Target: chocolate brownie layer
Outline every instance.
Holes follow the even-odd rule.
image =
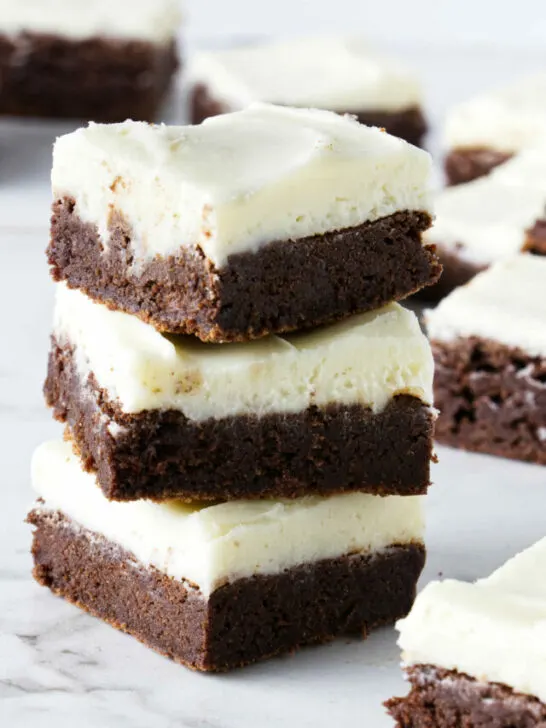
[[[496,342],[475,337],[457,339],[451,343],[432,341],[436,366],[435,381],[435,404],[440,411],[435,433],[439,442],[469,450],[529,461],[546,465],[546,360],[540,357],[532,357],[520,350],[508,347]]]
[[[360,122],[369,126],[377,126],[383,128],[392,135],[402,138],[409,142],[418,146],[422,145],[423,138],[427,130],[427,126],[422,110],[416,106],[396,112],[376,110],[377,111],[348,110],[344,112],[356,116]],[[230,107],[212,96],[206,86],[202,84],[196,84],[191,91],[189,100],[190,120],[192,124],[199,124],[207,118],[232,111]]]
[[[505,162],[513,156],[512,154],[503,152],[489,148],[478,148],[453,149],[447,156],[445,160],[445,171],[448,183],[452,185],[461,184],[486,175],[494,168]]]
[[[425,561],[425,549],[417,544],[393,546],[382,552],[370,555],[351,555],[299,566],[278,574],[240,579],[217,589],[207,600],[194,585],[169,578],[155,569],[142,567],[133,557],[96,534],[77,527],[59,513],[32,511],[27,519],[36,527],[33,540],[34,574],[37,581],[59,595],[115,627],[131,634],[150,647],[182,664],[204,671],[223,671],[292,650],[305,644],[326,642],[341,634],[357,634],[364,637],[375,627],[391,623],[409,612],[415,595],[415,586]]]
[[[237,416],[193,422],[176,410],[151,410],[128,415],[97,386],[92,375],[87,381],[80,381],[71,348],[61,346],[53,339],[45,390],[47,404],[54,408],[55,417],[68,424],[86,469],[96,470],[99,483],[107,497],[118,500],[181,498],[187,500],[259,498],[294,498],[310,493],[322,495],[360,490],[381,495],[394,494],[415,495],[425,493],[429,484],[433,429],[433,414],[418,398],[407,395],[396,396],[379,415],[360,405],[332,405],[325,408],[311,407],[298,413]]]
[[[508,686],[494,683],[480,682],[466,675],[453,670],[446,670],[430,665],[417,665],[407,670],[411,686],[410,694],[403,698],[393,698],[384,704],[400,728],[533,728],[546,725],[546,706],[535,697],[515,692]]]
[[[542,219],[537,221],[534,226],[527,230],[525,241],[523,248],[524,252],[527,252],[538,255],[546,256],[546,220]]]
[[[98,38],[75,40],[54,36],[23,33],[14,40],[0,35],[0,114],[25,116],[82,118],[95,121],[116,122],[130,118],[150,121],[155,118],[178,64],[175,45],[156,45],[145,41]]]
[[[465,261],[457,255],[457,253],[442,247],[442,245],[438,243],[437,248],[438,253],[443,269],[441,276],[437,283],[431,286],[425,288],[418,292],[415,297],[418,300],[434,303],[440,300],[449,294],[454,289],[465,284],[481,271],[485,270],[485,266],[477,266]]]
[[[109,306],[138,316],[158,329],[175,333],[194,334],[207,341],[235,341],[319,325],[357,313],[378,308],[388,302],[401,299],[438,279],[442,269],[432,246],[422,247],[421,234],[431,223],[429,215],[423,212],[403,212],[349,229],[295,241],[278,241],[263,247],[256,253],[240,253],[229,257],[227,265],[218,271],[199,249],[182,249],[177,257],[159,258],[139,266],[138,273],[132,272],[131,231],[118,214],[112,216],[108,249],[105,253],[96,227],[82,222],[75,213],[73,200],[65,198],[54,203],[48,258],[56,281],[63,280]]]

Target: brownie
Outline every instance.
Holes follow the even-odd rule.
[[[513,156],[513,154],[499,151],[491,148],[475,147],[477,148],[468,148],[454,149],[449,152],[445,160],[445,171],[448,183],[454,185],[468,182],[472,180],[489,174],[491,170],[505,162]]]
[[[424,288],[415,294],[415,300],[431,303],[435,303],[443,298],[456,288],[466,284],[476,275],[488,266],[479,266],[466,261],[457,254],[457,247],[453,250],[444,248],[440,243],[437,247],[438,256],[441,262],[443,270],[439,280],[434,285]]]
[[[46,400],[58,420],[67,423],[69,436],[73,438],[85,468],[96,471],[99,484],[108,498],[120,500],[180,498],[186,500],[227,500],[245,498],[293,498],[308,494],[322,495],[360,490],[381,495],[413,495],[426,493],[430,480],[434,419],[431,409],[419,399],[410,395],[398,395],[378,414],[359,404],[320,407],[312,406],[301,412],[257,416],[241,415],[195,422],[177,410],[151,410],[129,415],[98,386],[93,375],[83,382],[78,373],[72,348],[60,345],[53,337],[45,390]],[[119,432],[112,436],[112,421]]]
[[[401,299],[438,280],[442,270],[433,245],[423,246],[420,234],[432,224],[426,212],[405,211],[352,228],[302,239],[272,242],[255,253],[239,253],[230,256],[226,265],[219,269],[198,249],[182,249],[178,256],[161,257],[139,264],[137,273],[132,268],[131,229],[118,213],[111,216],[109,249],[105,252],[96,226],[82,221],[75,212],[73,199],[65,198],[54,202],[48,258],[53,279],[64,281],[110,307],[130,313],[164,331],[197,335],[201,340],[219,342],[239,341],[324,324]]]
[[[157,115],[178,65],[175,43],[160,45],[138,40],[119,40],[102,37],[74,40],[62,36],[22,33],[14,39],[0,35],[0,114],[6,115],[88,119],[96,121],[116,122],[131,118],[141,120],[153,120]]]
[[[439,442],[473,451],[492,454],[546,465],[546,362],[544,358],[531,356],[520,349],[508,347],[498,342],[477,337],[468,337],[448,342],[432,341],[436,367],[434,387],[436,405],[440,411],[436,427],[436,437]]]
[[[401,138],[417,146],[422,146],[424,136],[427,131],[427,125],[422,110],[415,106],[400,111],[372,110],[347,110],[343,112],[355,116],[361,124],[384,128],[388,133]],[[232,111],[230,107],[210,94],[209,89],[203,84],[196,84],[190,91],[189,100],[190,120],[192,124],[199,124],[207,118]]]
[[[119,629],[133,635],[146,645],[184,665],[201,671],[225,671],[310,644],[327,642],[340,635],[350,634],[366,637],[372,629],[391,623],[408,613],[414,599],[416,583],[424,564],[425,552],[421,544],[394,545],[379,553],[370,555],[355,554],[291,568],[281,573],[243,578],[219,587],[207,598],[191,583],[172,579],[151,567],[145,567],[132,556],[99,535],[78,527],[59,513],[32,511],[27,518],[35,527],[32,551],[35,579],[55,593]]]
[[[399,728],[536,728],[546,724],[546,706],[536,697],[516,692],[506,685],[479,681],[455,670],[446,670],[430,665],[417,665],[407,669],[411,690],[405,698],[394,698],[384,703]]]

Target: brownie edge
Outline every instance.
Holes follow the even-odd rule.
[[[196,335],[204,341],[217,342],[244,341],[269,334],[316,327],[399,300],[438,280],[442,268],[433,246],[423,246],[420,234],[432,224],[427,212],[405,211],[351,228],[302,239],[272,242],[256,252],[231,255],[224,267],[217,269],[199,248],[183,248],[178,255],[135,263],[131,248],[132,230],[118,213],[111,214],[110,238],[106,252],[96,226],[78,219],[73,199],[64,198],[54,203],[48,258],[54,280],[61,280],[114,309],[133,314],[162,331]]]
[[[510,159],[514,154],[499,151],[491,148],[481,147],[466,148],[454,149],[450,151],[445,160],[444,166],[448,184],[452,185],[456,185],[468,182],[488,174],[496,167]]]
[[[216,672],[229,670],[310,644],[327,642],[341,635],[367,636],[372,629],[395,621],[409,612],[415,596],[415,587],[425,561],[425,550],[421,544],[394,545],[376,554],[354,554],[294,567],[281,573],[240,579],[220,587],[207,599],[195,585],[170,578],[151,567],[144,567],[129,553],[122,550],[99,535],[78,527],[61,514],[34,510],[26,519],[35,526],[32,549],[35,579],[58,595],[111,625],[134,636],[147,646],[176,661],[197,670]]]

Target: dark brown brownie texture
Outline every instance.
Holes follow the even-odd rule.
[[[107,497],[116,500],[180,498],[186,500],[226,500],[246,498],[292,498],[310,494],[323,495],[360,490],[379,495],[413,495],[425,493],[429,485],[434,423],[430,409],[417,398],[407,395],[399,395],[379,415],[360,405],[311,407],[299,413],[237,416],[193,422],[176,410],[151,410],[135,414],[123,413],[118,403],[110,400],[92,375],[85,382],[79,378],[71,347],[59,345],[53,337],[45,389],[46,400],[57,419],[67,424],[85,468],[96,472],[99,484]],[[108,429],[111,419],[123,429],[115,438]]]
[[[401,111],[394,112],[378,110],[347,110],[343,112],[355,116],[360,123],[370,126],[376,126],[384,129],[391,134],[404,139],[417,146],[422,146],[423,138],[427,131],[427,125],[422,110],[418,107],[410,107]],[[207,118],[237,110],[230,107],[212,96],[206,86],[202,84],[197,84],[191,89],[189,97],[190,120],[192,124],[199,124]]]
[[[479,147],[467,148],[454,149],[449,152],[445,160],[444,166],[448,184],[455,185],[468,182],[488,174],[496,167],[505,162],[513,156],[512,154],[498,151],[491,148]]]
[[[384,703],[399,728],[541,728],[546,725],[546,706],[535,697],[515,692],[508,686],[501,684],[480,682],[462,673],[452,670],[446,670],[430,665],[418,665],[407,669],[411,687],[410,692],[405,698],[394,698]]]
[[[175,44],[161,46],[142,41],[95,38],[75,41],[59,36],[22,33],[14,39],[0,36],[0,114],[9,115],[60,118],[76,118],[101,122],[121,122],[128,118],[153,121],[156,116],[178,65]]]
[[[48,258],[55,281],[63,280],[109,306],[136,315],[160,330],[182,334],[194,334],[204,341],[219,342],[240,341],[302,328],[310,328],[379,307],[391,301],[403,298],[438,279],[442,270],[433,246],[423,247],[420,235],[432,222],[425,212],[402,212],[346,230],[303,239],[272,242],[256,252],[231,255],[225,267],[217,270],[200,249],[182,248],[177,257],[158,258],[138,266],[138,274],[132,272],[131,230],[118,214],[112,215],[107,253],[95,225],[84,223],[75,214],[73,200],[65,198],[54,203]]]
[[[507,347],[494,341],[471,337],[448,342],[433,341],[432,346],[436,365],[434,386],[435,394],[435,406],[441,411],[435,428],[438,442],[464,449],[546,465],[546,359],[530,356],[521,350]]]
[[[153,568],[140,565],[133,556],[90,531],[72,528],[70,520],[59,513],[32,511],[27,518],[35,527],[32,551],[34,559],[34,576],[38,582],[74,604],[135,637],[149,647],[191,668],[206,671],[224,671],[314,643],[324,643],[340,635],[355,634],[365,638],[372,629],[393,622],[409,612],[415,596],[415,586],[425,561],[424,546],[416,544],[395,545],[376,555],[350,555],[295,567],[275,575],[257,575],[220,586],[207,600],[195,585],[170,578]]]

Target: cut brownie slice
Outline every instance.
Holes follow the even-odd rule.
[[[129,122],[111,126],[93,125],[61,138],[56,142],[52,177],[55,199],[49,255],[53,276],[113,307],[136,315],[165,332],[195,334],[205,341],[237,341],[326,323],[397,300],[438,279],[441,269],[433,249],[422,244],[421,233],[431,222],[427,189],[430,167],[430,155],[388,135],[329,112],[289,109],[257,104],[239,113],[216,117],[194,127],[157,127]]]
[[[491,91],[454,107],[447,116],[445,137],[449,150],[445,164],[448,181],[452,184],[464,183],[487,174],[515,154],[544,140],[546,136],[546,73],[520,79],[502,88]]]
[[[35,579],[55,592],[94,615],[131,634],[150,647],[190,667],[207,671],[226,670],[294,649],[304,644],[324,642],[344,633],[366,636],[371,630],[407,614],[414,599],[416,582],[424,564],[423,525],[420,497],[377,497],[361,494],[285,501],[238,502],[191,506],[175,502],[158,505],[148,502],[121,504],[106,501],[92,475],[83,472],[67,442],[41,445],[33,459],[33,483],[40,499],[28,519],[35,526],[33,550]]]
[[[207,117],[242,109],[251,103],[259,101],[297,107],[319,108],[355,115],[361,123],[385,128],[388,132],[419,146],[427,129],[422,109],[422,91],[416,76],[403,65],[377,54],[364,40],[355,38],[302,38],[289,41],[260,43],[216,52],[202,52],[195,55],[189,64],[188,75],[190,87],[190,112],[192,123],[200,123]]]
[[[46,117],[68,117],[101,121],[122,121],[128,118],[151,120],[155,118],[178,64],[175,40],[180,18],[178,0],[146,0],[136,3],[131,0],[96,0],[75,6],[73,0],[51,0],[11,2],[2,1],[0,18],[0,114]]]
[[[405,697],[387,701],[387,708],[401,728],[538,728],[546,723],[546,692],[544,627],[546,619],[546,593],[544,575],[544,562],[546,558],[546,540],[542,540],[506,563],[489,577],[472,584],[449,580],[429,584],[417,598],[409,616],[398,623],[403,660],[410,683],[410,693]]]
[[[439,442],[470,450],[546,464],[546,306],[544,292],[546,277],[546,258],[523,254],[513,259],[499,263],[480,274],[465,286],[454,291],[433,311],[428,312],[427,325],[435,359],[435,402],[440,411],[436,432]]]
[[[437,196],[435,203],[436,218],[431,229],[425,233],[425,240],[436,245],[443,267],[443,273],[437,285],[423,290],[419,296],[429,300],[438,300],[456,287],[465,283],[480,271],[497,261],[511,257],[521,251],[527,251],[540,255],[546,255],[546,147],[539,146],[521,153],[485,178],[452,188],[442,190]]]
[[[430,347],[413,313],[395,304],[313,332],[231,345],[207,345],[191,337],[166,337],[133,316],[110,310],[60,283],[45,394],[58,419],[66,422],[87,468],[96,469],[101,487],[109,498],[124,500],[147,498],[218,499],[284,497],[362,490],[379,494],[418,494],[426,492],[429,480],[434,415],[431,409],[433,365]]]

